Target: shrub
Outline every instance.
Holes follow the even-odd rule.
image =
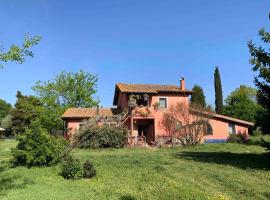
[[[263,141],[270,142],[270,136],[266,135],[261,135],[263,136],[252,136],[248,139],[248,143],[249,145],[253,145],[262,146],[263,142]]]
[[[248,141],[248,135],[244,133],[240,133],[238,134],[230,134],[228,140],[229,143],[235,143],[246,144]]]
[[[96,170],[94,166],[90,160],[86,160],[83,165],[83,177],[86,178],[91,178],[95,176],[96,174]]]
[[[265,140],[262,138],[261,141],[262,144],[260,145],[265,148],[266,148],[267,154],[270,155],[270,142]]]
[[[83,174],[83,170],[81,164],[79,160],[74,158],[71,155],[67,154],[69,155],[65,155],[63,158],[61,166],[61,175],[66,179],[78,179],[82,178]]]
[[[262,133],[260,129],[259,128],[255,128],[257,129],[253,131],[252,134],[254,136],[258,136],[256,137],[261,136],[262,136]]]
[[[46,129],[42,128],[39,123],[35,122],[27,129],[24,134],[17,137],[19,142],[15,149],[12,149],[12,153],[13,157],[12,162],[15,166],[21,165],[30,167],[33,166],[49,166],[55,164],[60,161],[61,156],[64,149],[67,143],[62,139],[57,139],[50,135]]]
[[[126,144],[127,140],[128,132],[126,128],[121,127],[117,126],[112,126],[104,125],[102,126],[90,126],[83,129],[75,136],[75,145],[80,148],[104,148],[113,147],[118,148],[122,147]]]

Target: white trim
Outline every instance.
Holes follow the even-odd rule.
[[[160,101],[160,99],[166,99],[166,107],[164,108],[159,107],[162,109],[168,109],[169,105],[168,97],[164,96],[165,97],[159,96],[158,97],[158,104]]]

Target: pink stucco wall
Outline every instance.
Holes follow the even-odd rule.
[[[83,119],[68,119],[70,120],[66,120],[66,124],[67,134],[69,135],[73,135],[78,129],[79,131],[80,124],[82,120]]]
[[[162,124],[163,113],[172,106],[177,104],[178,103],[184,103],[189,106],[189,98],[183,94],[163,94],[165,95],[160,94],[156,94],[150,97],[150,104],[151,106],[158,102],[159,102],[159,98],[163,97],[167,98],[167,104],[168,108],[166,109],[160,109],[156,111],[152,108],[151,110],[150,116],[152,120],[154,117],[154,125],[155,137],[162,136],[167,136],[167,134]],[[227,139],[229,135],[228,130],[228,121],[223,119],[215,118],[213,118],[209,120],[209,122],[212,127],[213,131],[213,135],[211,135],[205,136],[205,139]],[[74,134],[79,128],[80,127],[80,123],[82,119],[68,119],[70,120],[66,120],[66,127],[68,131],[68,133]],[[126,94],[119,93],[118,102],[118,107],[122,109],[124,111],[128,106],[128,95]],[[235,127],[236,133],[248,133],[248,126],[243,124],[235,123]],[[131,121],[127,119],[126,124],[129,130],[131,129],[130,122]]]

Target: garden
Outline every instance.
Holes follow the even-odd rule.
[[[65,179],[61,174],[62,168],[62,164],[54,164],[47,167],[25,167],[21,166],[14,168],[10,167],[8,163],[12,157],[12,150],[18,143],[16,140],[0,140],[0,157],[1,161],[0,176],[0,198],[4,200],[29,199],[64,199],[127,199],[131,200],[140,199],[192,199],[196,200],[223,199],[233,199],[244,200],[251,199],[266,200],[270,198],[270,161],[265,153],[265,149],[260,146],[230,143],[220,144],[211,144],[199,145],[195,147],[177,148],[142,149],[136,148],[131,148],[84,149],[74,148],[70,154],[81,163],[90,160],[93,164],[96,170],[96,175],[91,178],[82,178],[74,180]]]

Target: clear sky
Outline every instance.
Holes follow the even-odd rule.
[[[219,65],[225,97],[240,84],[253,85],[253,74],[249,61],[249,54],[246,42],[251,39],[258,41],[257,32],[259,28],[264,27],[269,30],[268,14],[270,10],[270,0],[228,0],[224,1],[210,0],[201,1],[197,0],[96,0],[57,1],[53,0],[1,0],[0,7],[1,26],[0,31],[0,43],[3,47],[7,47],[12,43],[22,43],[23,37],[25,33],[37,34],[43,37],[41,43],[33,49],[36,57],[27,60],[24,64],[6,64],[5,69],[0,69],[0,97],[11,103],[16,101],[15,94],[18,89],[25,94],[33,94],[31,88],[37,80],[45,81],[50,79],[63,70],[75,72],[81,69],[99,75],[98,96],[103,106],[112,106],[115,82],[171,84],[179,84],[180,77],[185,76],[187,87],[191,88],[196,83],[202,86],[209,104],[214,104],[214,95],[213,78],[214,66]]]

